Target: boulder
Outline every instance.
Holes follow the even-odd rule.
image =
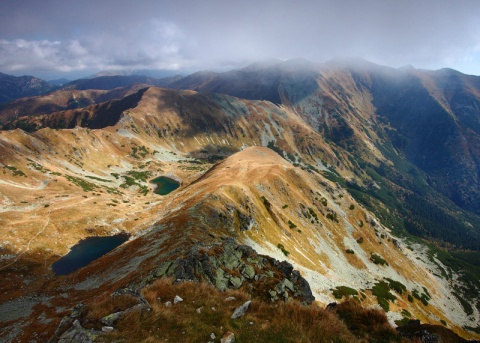
[[[243,269],[241,273],[246,279],[251,279],[255,277],[255,271],[253,267],[247,264],[246,264]]]
[[[235,336],[233,332],[227,331],[222,337],[220,341],[222,343],[235,343]]]
[[[250,300],[249,300],[242,305],[236,308],[234,312],[231,317],[232,319],[236,319],[240,317],[244,316],[251,302]]]
[[[106,325],[107,326],[111,326],[122,316],[123,312],[121,310],[120,312],[116,312],[108,315],[100,319],[100,322]]]
[[[176,304],[183,301],[183,300],[180,296],[176,295],[174,299],[174,302],[172,303]]]
[[[58,342],[63,343],[93,343],[101,333],[100,331],[86,330],[88,329],[83,328],[78,320],[75,320],[71,328],[61,335]]]

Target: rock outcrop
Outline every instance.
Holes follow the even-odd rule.
[[[291,264],[285,261],[281,262],[271,257],[259,255],[251,247],[244,245],[238,245],[233,238],[227,238],[223,242],[212,245],[196,244],[184,257],[180,257],[172,261],[165,261],[131,288],[140,288],[160,277],[173,277],[176,282],[189,281],[205,281],[212,284],[221,291],[229,289],[238,289],[248,283],[254,292],[263,293],[263,297],[270,298],[273,302],[281,298],[270,294],[272,290],[286,300],[291,297],[297,299],[306,304],[311,304],[314,300],[309,284]]]

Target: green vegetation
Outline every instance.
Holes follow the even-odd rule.
[[[290,254],[281,243],[278,243],[277,246],[284,254],[287,258],[289,254]]]
[[[323,196],[320,200],[320,201],[322,204],[322,205],[326,207],[328,204],[328,202],[326,198],[324,197]]]
[[[386,282],[387,280],[389,284],[389,287],[399,294],[402,294],[403,292],[407,292],[407,290],[406,286],[401,283],[401,282],[393,280],[389,278],[385,278]]]
[[[351,249],[346,249],[346,253],[351,254],[355,254],[355,252]]]
[[[146,146],[141,146],[139,147],[133,146],[131,156],[137,159],[141,158],[139,157],[145,158],[149,153],[148,148],[144,147]],[[133,125],[132,128],[133,130]]]
[[[364,241],[363,237],[361,237],[356,240],[356,241],[358,244],[362,244]]]
[[[337,213],[333,213],[329,212],[328,214],[327,212],[326,218],[331,220],[337,223],[339,223],[338,217]]]
[[[453,251],[449,252],[438,247],[432,244],[426,244],[429,248],[428,254],[430,261],[436,264],[444,277],[451,279],[452,277],[452,271],[460,275],[459,279],[464,284],[461,286],[457,286],[454,294],[461,304],[467,314],[469,315],[473,314],[473,309],[472,305],[477,307],[480,311],[480,301],[474,302],[466,300],[464,299],[473,299],[478,298],[478,286],[480,278],[480,251]],[[434,260],[439,259],[441,263],[447,267],[446,270]]]
[[[297,228],[297,227],[290,219],[288,222],[290,230],[291,229]]]
[[[348,298],[350,296],[356,296],[358,295],[358,291],[354,289],[347,286],[339,286],[335,289],[331,291],[336,299],[341,299],[344,297]]]
[[[271,204],[268,199],[264,196],[262,194],[261,198],[263,203],[267,209],[270,209],[271,205]]]
[[[282,209],[284,209],[288,208],[288,204],[286,204],[282,206]]]
[[[131,186],[138,186],[140,189],[140,193],[144,195],[147,195],[149,190],[147,186],[142,185],[137,182],[135,178],[132,177],[127,175],[123,175],[122,177],[124,178],[125,182],[120,185],[121,188],[127,188]]]
[[[333,168],[332,167],[331,171],[322,171],[323,176],[329,180],[340,184],[343,188],[346,188],[347,184],[347,183],[343,177],[341,177],[338,173],[337,174]]]
[[[269,143],[268,141],[267,147],[274,151],[283,158],[285,159],[285,156],[284,151],[277,146],[276,146],[274,141],[270,141]]]
[[[349,207],[350,210],[354,210],[355,209],[355,205],[353,204],[352,203]]]
[[[377,301],[380,306],[387,312],[389,311],[389,306],[388,301],[395,301],[396,297],[392,294],[390,293],[390,289],[389,284],[384,281],[378,281],[380,282],[376,283],[372,289],[372,294],[377,297]]]
[[[413,297],[421,301],[424,306],[428,306],[429,303],[428,302],[431,298],[427,293],[429,292],[419,294],[418,290],[413,290],[412,293]],[[426,290],[425,287],[424,290]]]
[[[111,182],[111,180],[103,179],[98,177],[92,176],[87,175],[86,177],[91,179],[103,182]]]
[[[34,169],[43,173],[51,172],[50,171],[50,170],[46,168],[42,165],[32,160],[27,158],[28,162],[29,160],[28,166]]]
[[[22,176],[27,177],[27,176],[23,171],[19,170],[13,166],[8,165],[4,165],[6,166],[3,166],[3,171],[4,175],[6,173],[5,170],[6,169],[10,170],[12,172],[13,176]]]
[[[93,183],[74,176],[66,175],[65,174],[65,178],[77,186],[82,188],[85,192],[90,192],[99,187]]]
[[[386,265],[388,266],[389,265],[387,261],[380,256],[374,253],[371,253],[370,259],[374,264],[378,264],[383,266]]]
[[[320,221],[318,219],[317,213],[316,213],[313,208],[309,207],[308,210],[307,214],[308,218],[309,219],[313,218],[316,222]]]
[[[139,180],[145,182],[151,177],[152,173],[148,171],[137,171],[131,170],[127,172],[127,174],[137,180]]]

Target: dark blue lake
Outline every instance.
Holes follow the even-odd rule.
[[[120,245],[129,239],[130,235],[123,233],[114,236],[100,237],[88,237],[72,247],[69,253],[61,258],[52,265],[52,270],[57,276],[69,274],[86,265],[104,255]]]
[[[179,187],[180,187],[180,183],[177,181],[170,178],[164,176],[160,176],[151,180],[150,182],[155,184],[158,186],[157,187],[154,192],[155,194],[164,195],[168,194]]]

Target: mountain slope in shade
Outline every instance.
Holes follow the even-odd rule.
[[[51,84],[46,81],[36,78],[32,76],[22,76],[18,77],[1,73],[0,74],[0,104],[9,102],[18,98],[34,96],[44,94],[56,88]]]
[[[466,211],[480,213],[480,153],[479,147],[480,103],[480,77],[465,75],[451,70],[425,71],[408,68],[395,69],[376,65],[362,60],[333,61],[323,64],[316,64],[300,60],[293,60],[262,68],[256,68],[253,76],[247,69],[217,74],[195,74],[170,85],[174,87],[194,89],[203,92],[220,92],[251,99],[265,99],[276,103],[280,103],[294,112],[338,149],[338,154],[349,159],[338,166],[341,170],[357,170],[360,183],[370,182],[383,176],[392,182],[412,192],[423,194],[418,186],[405,186],[412,183],[410,172],[424,175],[424,182]],[[430,231],[422,224],[411,226],[411,232]],[[412,216],[412,209],[405,209],[409,213],[405,218]],[[364,166],[370,166],[373,171],[368,172]],[[398,184],[403,178],[407,182]],[[407,195],[397,194],[402,198]],[[445,208],[452,206],[445,204]]]
[[[33,117],[50,113],[84,108],[96,104],[122,98],[149,86],[142,84],[136,84],[131,86],[118,88],[111,90],[58,90],[45,95],[34,97],[28,97],[16,100],[0,108],[0,122],[7,123],[16,119],[27,117]]]

